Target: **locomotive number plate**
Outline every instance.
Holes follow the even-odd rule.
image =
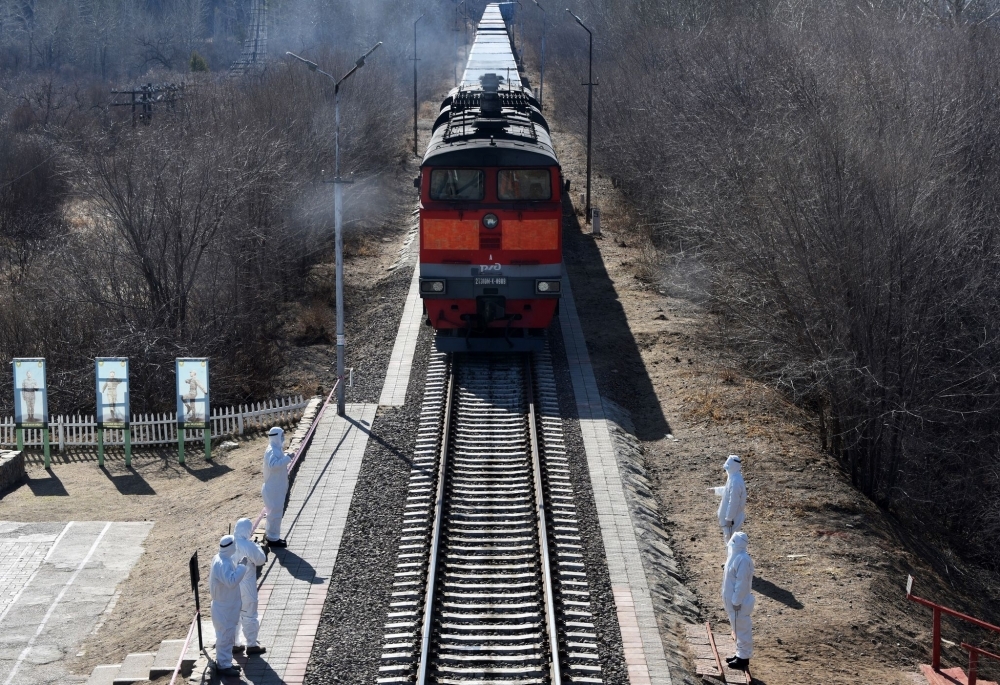
[[[506,277],[477,277],[475,280],[475,285],[498,286],[506,286]]]

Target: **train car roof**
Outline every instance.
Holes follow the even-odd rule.
[[[461,84],[449,94],[434,125],[432,136],[421,165],[474,166],[553,166],[559,164],[552,143],[548,128],[533,94],[520,77],[505,23],[498,3],[492,3],[487,6],[478,28]]]

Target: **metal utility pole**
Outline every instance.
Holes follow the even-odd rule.
[[[538,100],[541,108],[544,110],[543,100],[544,80],[545,55],[546,39],[546,27],[547,13],[537,0],[533,0],[534,4],[543,12],[543,23],[542,30],[541,53],[540,79],[539,88],[539,96]]]
[[[413,74],[413,91],[414,113],[413,125],[414,145],[414,156],[418,157],[418,101],[417,78],[417,24],[423,18],[424,14],[421,14],[414,22],[414,35]]]
[[[381,40],[357,60],[354,66],[343,77],[338,80],[331,74],[320,69],[316,63],[289,52],[285,54],[306,64],[311,71],[318,72],[335,82],[335,164],[334,183],[335,244],[336,266],[335,279],[336,283],[337,371],[337,411],[340,416],[345,416],[345,392],[344,351],[345,345],[343,299],[343,248],[342,225],[342,184],[352,182],[343,180],[340,175],[340,156],[339,143],[340,133],[339,90],[342,83],[359,69],[365,65],[365,60],[382,44]]]
[[[458,0],[455,0],[455,24],[453,30],[453,47],[454,69],[454,85],[458,87],[458,45],[457,41],[458,25]]]
[[[592,70],[593,42],[593,36],[592,32],[582,21],[579,17],[574,14],[567,7],[567,10],[579,25],[587,31],[589,36],[589,67],[588,82],[582,85],[588,86],[587,142],[587,168],[585,218],[588,225],[591,221],[591,181],[592,159],[592,98],[594,84]]]

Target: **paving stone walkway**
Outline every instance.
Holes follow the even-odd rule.
[[[407,389],[411,373],[413,360],[423,314],[422,300],[419,295],[419,268],[414,268],[402,316],[388,366],[385,380],[379,402],[383,406],[402,406],[405,402]]]
[[[630,681],[631,685],[669,685],[671,680],[642,563],[634,526],[628,508],[604,408],[567,276],[564,280],[559,316],[598,515],[601,528]]]
[[[335,564],[355,486],[377,407],[373,404],[347,404],[345,417],[339,417],[332,405],[325,412],[297,471],[282,523],[282,532],[289,548],[274,551],[263,569],[259,585],[261,622],[259,641],[269,649],[265,655],[244,660],[244,680],[258,685],[297,685],[302,683],[326,596],[329,579]]]

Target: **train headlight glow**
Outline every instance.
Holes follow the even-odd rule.
[[[561,289],[561,281],[555,280],[540,280],[536,282],[536,291],[540,293],[546,293],[548,294],[559,293]]]
[[[489,213],[483,217],[482,221],[484,225],[487,229],[493,229],[497,227],[499,223],[498,217],[495,214]]]
[[[445,292],[445,281],[441,280],[422,280],[420,284],[421,292],[428,293],[434,293],[439,294]]]

